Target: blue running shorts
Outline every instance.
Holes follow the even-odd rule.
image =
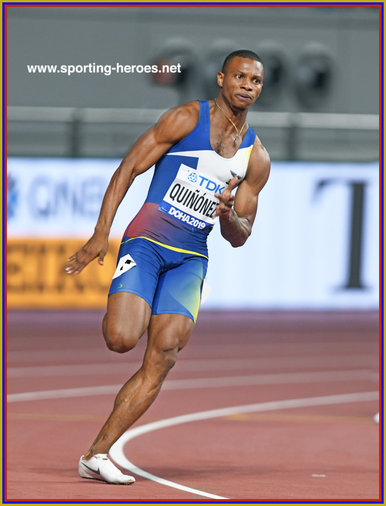
[[[202,287],[207,270],[208,258],[195,253],[170,247],[146,238],[139,237],[126,240],[122,243],[119,251],[116,270],[114,274],[109,293],[128,292],[138,295],[148,303],[152,309],[152,314],[183,314],[196,321],[200,304]]]

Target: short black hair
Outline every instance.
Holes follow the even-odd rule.
[[[224,61],[223,64],[221,72],[225,73],[224,72],[228,63],[235,57],[239,57],[251,59],[261,63],[263,63],[260,57],[254,52],[250,50],[244,49],[240,49],[242,50],[238,50],[234,51],[227,56]]]

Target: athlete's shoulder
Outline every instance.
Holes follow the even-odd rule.
[[[181,105],[176,107],[175,109],[179,109],[183,111],[187,114],[191,114],[198,115],[200,111],[201,104],[199,100],[193,100]]]
[[[256,135],[252,149],[251,156],[253,159],[258,160],[262,163],[269,166],[270,164],[270,158],[269,154],[267,150],[262,143],[260,139],[260,138]]]
[[[175,121],[181,122],[185,122],[191,124],[196,124],[198,120],[200,111],[200,103],[197,101],[192,101],[175,107],[169,110],[170,115],[173,119]]]
[[[200,103],[197,101],[192,101],[170,109],[163,114],[157,125],[159,129],[168,131],[171,133],[175,132],[181,138],[182,138],[189,134],[196,126],[199,118],[200,108]]]
[[[265,183],[268,179],[270,173],[270,169],[271,165],[269,153],[263,145],[257,134],[253,145],[246,175],[246,179],[250,181],[253,184],[257,184],[261,188]]]

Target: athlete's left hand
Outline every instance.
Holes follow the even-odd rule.
[[[214,196],[219,199],[219,203],[216,207],[216,211],[212,217],[215,218],[218,216],[227,215],[230,211],[233,206],[234,201],[234,197],[231,192],[236,187],[240,180],[235,176],[231,180],[226,188],[223,190],[221,194],[216,193]]]
[[[103,266],[104,262],[104,258],[108,250],[108,234],[95,231],[93,235],[81,249],[67,259],[68,264],[66,265],[64,270],[68,274],[78,274],[93,260],[98,257],[98,263]]]

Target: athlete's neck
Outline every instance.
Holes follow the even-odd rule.
[[[231,105],[229,101],[225,98],[221,91],[215,100],[217,104],[228,117],[230,119],[235,123],[239,129],[245,122],[247,117],[248,109],[245,108],[241,109]]]

